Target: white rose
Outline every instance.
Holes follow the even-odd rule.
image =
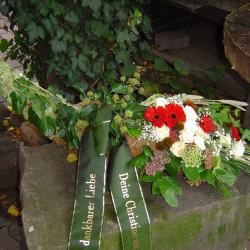
[[[160,97],[156,99],[155,102],[155,106],[157,107],[161,106],[165,107],[165,105],[169,104],[169,101],[166,99],[162,97]]]
[[[157,137],[158,140],[159,138],[159,141],[163,141],[166,137],[169,137],[170,128],[164,125],[160,128],[156,127],[154,127],[154,130]]]
[[[194,139],[194,131],[190,129],[184,129],[180,131],[180,133],[179,137],[182,142],[187,143],[192,143]]]
[[[222,136],[220,139],[220,143],[225,147],[229,147],[227,146],[231,145],[232,142],[231,137],[228,133],[226,136]]]
[[[178,141],[174,143],[170,148],[171,152],[177,157],[181,157],[182,153],[186,148],[186,145],[180,141]]]
[[[196,122],[193,120],[189,120],[185,122],[184,125],[184,129],[185,129],[195,132],[197,129],[198,131],[199,126],[198,126],[197,122]]]
[[[194,142],[201,150],[205,150],[206,149],[204,141],[204,138],[203,138],[199,136],[194,136]]]
[[[194,121],[198,119],[198,117],[195,111],[192,107],[187,105],[187,106],[184,107],[184,111],[186,115],[186,119],[187,121],[190,120],[194,120]]]
[[[244,145],[244,141],[240,140],[241,141],[234,141],[233,150],[233,155],[235,159],[241,158],[243,156],[245,149]]]

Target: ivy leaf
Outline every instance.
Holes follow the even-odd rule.
[[[163,58],[160,58],[156,57],[155,59],[154,66],[155,70],[168,72],[172,72],[172,68],[167,64]]]
[[[78,66],[83,72],[87,72],[88,69],[89,71],[89,60],[86,55],[85,55],[81,53],[80,55],[79,53],[78,62]]]
[[[129,40],[128,30],[127,29],[123,29],[122,31],[117,32],[116,37],[117,42],[120,42],[125,40]]]
[[[92,114],[92,113],[98,109],[98,104],[94,103],[96,104],[90,104],[85,106],[81,108],[80,114],[80,118],[84,120],[90,119],[89,118]]]
[[[129,57],[130,52],[129,51],[118,48],[115,48],[113,52],[114,52],[116,61],[119,63],[126,62],[130,61],[130,55]]]
[[[118,84],[116,84],[112,87],[111,92],[118,93],[126,94],[127,92],[127,91],[122,84],[116,83]]]
[[[117,12],[116,16],[120,22],[126,22],[128,18],[126,12],[122,9],[118,12]]]
[[[25,28],[26,31],[29,31],[29,42],[31,42],[35,40],[39,37],[41,37],[43,40],[45,37],[45,31],[43,27],[39,26],[38,27],[34,21],[31,21]]]
[[[56,31],[57,37],[58,39],[62,38],[63,34],[64,36],[65,30],[66,29],[59,27],[58,27]]]
[[[49,10],[46,6],[46,3],[42,1],[40,1],[35,4],[37,10],[44,16],[46,16],[48,14]]]
[[[183,77],[184,76],[188,76],[190,74],[190,70],[189,67],[185,66],[182,60],[178,59],[180,60],[176,60],[174,63],[174,66],[176,70],[179,75],[179,76]]]
[[[9,46],[9,41],[8,43],[7,39],[1,39],[0,45],[0,49],[2,53],[6,51],[7,50]]]
[[[138,35],[139,33],[136,27],[135,28],[135,23],[134,19],[132,19],[130,20],[130,24],[131,30],[132,30],[134,34]]]
[[[55,125],[55,121],[52,117],[46,116],[44,117],[40,120],[40,129],[41,133],[48,137],[50,137],[54,135],[56,131]]]
[[[51,44],[51,49],[54,53],[58,53],[63,51],[66,52],[67,52],[67,43],[61,40],[60,40],[56,37],[55,37],[49,41],[50,46]]]
[[[102,5],[102,0],[81,0],[81,4],[84,8],[85,7],[89,6],[92,11],[97,12],[99,11]]]
[[[109,35],[109,27],[106,23],[105,26],[101,21],[95,20],[93,21],[91,21],[90,24],[93,35],[94,34],[98,37],[105,36],[103,37],[108,37]]]
[[[215,88],[212,87],[207,85],[200,81],[196,80],[195,83],[195,88],[205,97],[209,99],[211,99],[215,98],[217,94]]]
[[[151,25],[151,20],[148,16],[144,15],[143,24],[144,24],[148,31],[153,32]]]
[[[32,20],[34,19],[34,15],[31,13],[25,13],[24,11],[20,10],[18,10],[17,13],[13,19],[13,22],[17,22],[18,24],[19,29],[22,30],[25,26],[27,24]]]
[[[66,10],[65,11],[65,7],[61,4],[60,4],[56,1],[52,1],[52,8],[54,12],[55,16],[60,14],[64,14]]]
[[[218,64],[215,65],[209,69],[203,69],[202,72],[215,83],[216,83],[217,87],[218,87],[220,81],[223,76],[224,76],[225,72],[225,66]]]
[[[48,33],[51,38],[53,38],[55,34],[55,28],[54,26],[48,18],[44,18],[46,19],[41,20],[42,24],[44,25],[45,29]]]
[[[183,165],[182,170],[188,179],[196,183],[197,183],[200,178],[200,176],[199,169],[196,167],[184,167]]]
[[[78,24],[79,22],[79,18],[77,14],[72,10],[70,13],[66,13],[64,16],[64,18],[65,20],[74,24]]]
[[[23,109],[27,102],[27,98],[22,94],[18,91],[15,91],[11,93],[10,96],[12,103],[13,110],[18,114],[22,114],[23,113]]]
[[[121,74],[121,75],[126,76],[131,76],[129,77],[133,76],[133,75],[135,71],[135,66],[132,64],[128,65],[124,67],[121,67],[119,70]]]

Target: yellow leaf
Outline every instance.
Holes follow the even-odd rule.
[[[3,124],[4,126],[8,126],[9,125],[9,121],[7,120],[3,120]]]
[[[7,107],[12,113],[12,106],[7,106]]]
[[[21,215],[21,210],[13,205],[11,205],[8,210],[8,214],[9,212],[12,216],[16,217]]]
[[[69,154],[67,158],[68,163],[69,162],[73,162],[78,160],[77,155],[75,154]]]
[[[13,127],[8,128],[9,131],[15,130],[15,128]]]

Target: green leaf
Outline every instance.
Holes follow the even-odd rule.
[[[143,175],[143,178],[142,176],[141,181],[146,182],[153,182],[157,181],[157,180],[162,178],[162,173],[160,172],[158,172],[154,175],[156,176]]]
[[[46,78],[48,78],[54,70],[55,70],[56,66],[55,62],[51,59],[52,60],[46,60],[45,63],[46,63],[50,66],[47,68],[46,74]]]
[[[223,125],[223,123],[225,123],[229,122],[228,115],[227,111],[225,110],[223,110],[218,113],[217,113],[212,110],[211,115],[212,119],[216,120],[221,124],[219,125]]]
[[[230,192],[223,183],[220,183],[222,190],[223,196],[226,198],[231,198],[232,196]]]
[[[161,194],[160,187],[162,185],[163,181],[162,179],[157,179],[154,183],[153,181],[152,188],[152,193],[155,194]]]
[[[148,16],[144,15],[143,24],[144,24],[148,31],[153,32],[151,25],[151,20]]]
[[[75,12],[75,11],[72,10],[70,13],[66,13],[64,16],[64,18],[65,20],[74,24],[78,24],[79,22],[80,21],[78,16]]]
[[[180,185],[178,183],[173,177],[167,176],[163,179],[163,183],[168,189],[172,189],[173,190],[175,194],[182,194],[182,189]]]
[[[17,13],[13,19],[13,22],[17,22],[18,23],[18,27],[21,31],[25,26],[25,25],[29,23],[30,21],[34,19],[34,15],[31,13],[27,13],[21,10],[17,10]]]
[[[116,84],[112,87],[111,92],[117,93],[121,93],[126,94],[127,92],[127,91],[122,84],[116,83],[118,84]]]
[[[117,42],[120,42],[125,40],[129,40],[128,30],[126,29],[122,29],[124,30],[120,31],[116,34],[116,38]]]
[[[113,53],[115,54],[115,58],[118,63],[127,62],[131,61],[130,60],[130,55],[129,57],[130,52],[126,50],[121,49],[118,47],[114,49]]]
[[[40,1],[35,4],[37,10],[44,16],[46,16],[48,14],[49,10],[46,6],[45,2],[44,1]]]
[[[152,150],[148,147],[144,145],[143,146],[143,151],[145,155],[149,157],[153,157],[154,156]]]
[[[43,24],[45,28],[45,29],[48,33],[51,38],[53,38],[55,34],[55,28],[53,24],[51,23],[50,19],[46,18],[44,19],[41,20],[41,21]]]
[[[216,82],[217,88],[218,86],[220,81],[223,76],[224,76],[225,72],[225,66],[218,64],[215,65],[209,69],[203,69],[202,72],[206,74],[206,76],[210,78],[215,84]]]
[[[174,63],[174,66],[179,75],[179,76],[184,77],[182,76],[186,76],[190,74],[190,70],[189,67],[185,66],[182,60],[178,59],[180,60],[176,60]]]
[[[62,37],[65,33],[65,29],[60,27],[57,27],[56,31],[57,37],[58,39],[62,38]]]
[[[242,138],[243,140],[246,139],[249,141],[250,141],[250,130],[248,129],[243,130],[241,127],[239,128],[241,135],[242,133]]]
[[[129,135],[133,138],[135,137],[139,138],[141,134],[141,130],[136,128],[129,128],[128,131]]]
[[[120,11],[116,13],[116,16],[120,22],[126,22],[128,18],[126,13],[122,8]]]
[[[55,37],[49,41],[50,46],[51,44],[51,49],[54,53],[58,53],[63,51],[66,52],[67,52],[67,43],[61,40],[61,41],[56,37]]]
[[[129,76],[129,77],[133,76],[133,75],[135,71],[135,66],[132,64],[130,64],[124,67],[121,67],[119,70],[119,71],[121,74],[121,75],[125,76]]]
[[[38,27],[34,21],[31,21],[25,28],[26,31],[29,31],[29,42],[31,42],[35,40],[39,37],[41,37],[43,40],[45,37],[45,31],[43,27],[39,26]]]
[[[199,169],[196,167],[184,167],[183,165],[182,170],[188,179],[196,183],[197,183],[200,178],[200,176]]]
[[[102,5],[102,0],[88,0],[88,2],[90,9],[91,9],[95,12],[99,12]]]
[[[214,174],[212,170],[204,170],[206,171],[202,171],[200,174],[200,178],[206,180],[209,184],[213,184],[215,182],[215,178]]]
[[[130,159],[129,164],[135,166],[140,169],[141,168],[144,166],[141,164],[141,154],[135,157],[131,160]]]
[[[11,93],[10,96],[12,103],[13,110],[18,114],[22,114],[23,113],[23,109],[27,102],[27,99],[23,94],[18,91],[15,91]]]
[[[160,191],[163,197],[168,204],[174,207],[177,207],[178,205],[178,201],[175,195],[175,193],[173,189],[168,189],[163,183],[160,187]]]
[[[216,89],[200,81],[196,80],[195,83],[195,87],[202,95],[203,96],[209,99],[212,99],[216,97],[217,96]]]
[[[172,72],[172,68],[167,64],[163,58],[159,58],[157,57],[156,56],[155,61],[154,65],[155,63],[154,69],[159,71]]]
[[[28,112],[28,118],[29,122],[35,126],[36,128],[40,129],[40,120],[39,118],[35,112],[32,107],[29,107]]]
[[[130,20],[131,30],[132,30],[134,34],[139,35],[139,33],[136,27],[135,28],[135,23],[134,19],[132,19]]]
[[[66,11],[64,6],[62,5],[64,4],[60,4],[56,1],[52,1],[52,8],[54,12],[55,16],[60,14],[64,14],[65,12]]]
[[[176,176],[177,173],[179,168],[180,168],[181,164],[181,159],[176,157],[172,157],[171,160],[171,162],[167,164],[165,164],[165,168],[168,174],[170,174],[172,176]]]
[[[41,97],[37,94],[35,94],[35,98],[36,102],[32,104],[32,108],[37,115],[39,119],[41,119],[45,113],[44,111],[45,109],[44,102],[45,104],[45,99]]]
[[[6,51],[7,50],[9,46],[9,41],[8,43],[7,39],[1,39],[0,45],[0,49],[2,53]]]
[[[81,119],[86,120],[90,119],[89,118],[92,114],[92,113],[98,109],[98,104],[94,103],[95,104],[89,104],[85,106],[84,105],[81,109],[80,115]]]
[[[50,137],[54,135],[56,131],[55,125],[55,121],[52,117],[46,116],[44,117],[40,120],[40,129],[41,133],[48,137]]]
[[[92,20],[94,21],[90,21],[90,24],[93,35],[94,34],[98,37],[109,37],[110,29],[109,31],[109,26],[107,24],[103,24],[103,22],[98,20]]]
[[[235,182],[236,178],[236,176],[230,172],[224,169],[223,170],[221,169],[216,169],[215,173],[218,180],[223,183],[230,184],[234,182]]]

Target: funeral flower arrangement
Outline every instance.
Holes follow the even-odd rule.
[[[77,191],[70,238],[69,249],[83,245],[92,249],[96,249],[100,243],[100,232],[95,232],[91,237],[91,232],[101,230],[103,211],[103,205],[107,168],[110,189],[121,231],[124,246],[144,244],[146,249],[151,249],[151,238],[143,235],[150,235],[149,220],[145,204],[138,180],[152,183],[152,194],[161,194],[169,205],[176,207],[178,203],[176,195],[182,192],[181,187],[175,179],[176,174],[184,174],[188,184],[198,186],[203,182],[211,184],[217,191],[221,190],[226,199],[231,197],[230,191],[226,185],[234,182],[241,169],[249,173],[249,158],[250,150],[244,139],[250,139],[250,130],[243,130],[240,125],[239,115],[248,103],[229,100],[210,100],[198,95],[179,94],[175,95],[160,94],[146,88],[141,84],[139,72],[134,73],[133,77],[121,77],[92,88],[87,92],[79,86],[74,87],[79,91],[82,102],[75,104],[71,104],[52,86],[46,89],[24,78],[10,80],[2,71],[2,83],[9,91],[4,94],[12,103],[13,110],[19,114],[23,114],[25,118],[39,128],[41,132],[52,140],[65,140],[70,148],[76,148],[79,152]],[[99,219],[94,214],[102,214]],[[129,233],[124,229],[129,227]]]

